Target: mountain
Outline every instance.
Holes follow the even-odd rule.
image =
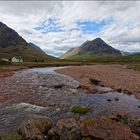
[[[10,28],[6,25],[4,23],[0,22],[0,57],[3,58],[10,58],[14,56],[20,56],[26,61],[34,61],[35,59],[40,60],[44,59],[47,60],[49,58],[54,58],[48,55],[42,50],[37,46],[31,43],[29,43],[24,39],[14,30]]]
[[[122,51],[121,52],[122,56],[126,56],[132,54],[130,52]]]
[[[106,43],[100,38],[97,38],[91,41],[87,41],[84,43],[79,47],[71,49],[65,53],[65,54],[60,57],[62,59],[74,59],[79,58],[79,59],[81,58],[86,59],[86,57],[102,56],[120,56],[121,54],[122,53],[118,50],[112,47]]]
[[[29,45],[33,48],[37,50],[41,53],[47,54],[40,48],[40,47],[30,42],[29,41]]]

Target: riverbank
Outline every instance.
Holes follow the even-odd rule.
[[[75,66],[67,68],[56,70],[57,72],[70,76],[79,81],[88,88],[91,89],[91,79],[101,81],[100,84],[104,86],[110,87],[115,90],[119,91],[123,91],[129,94],[133,94],[134,95],[139,99],[140,99],[140,72],[132,70],[133,69],[128,69],[126,65],[102,65],[99,64],[90,66],[89,65],[83,66]],[[92,85],[93,91],[94,89]]]

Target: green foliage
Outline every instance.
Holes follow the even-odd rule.
[[[78,106],[74,106],[71,108],[71,112],[75,113],[79,113],[82,114],[86,113],[90,111],[90,108],[86,107]]]

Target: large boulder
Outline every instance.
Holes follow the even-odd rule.
[[[125,115],[119,119],[119,122],[124,124],[130,127],[133,132],[135,132],[139,137],[140,135],[140,119],[136,117],[127,115]]]
[[[130,128],[120,123],[119,123],[107,118],[108,117],[103,117],[99,119],[94,119],[90,118],[86,119],[83,121],[82,121],[80,125],[81,131],[82,136],[86,137],[89,136],[92,138],[100,139],[105,140],[138,140],[139,138],[138,136],[131,132]]]
[[[49,140],[81,140],[81,137],[80,128],[77,122],[74,118],[66,118],[68,119],[63,119],[59,120],[53,128],[48,131],[48,134]]]
[[[26,117],[19,127],[18,132],[21,136],[22,136],[23,140],[44,140],[46,136],[48,130],[52,127],[53,123],[53,121],[49,118],[45,116],[34,115],[30,115]]]

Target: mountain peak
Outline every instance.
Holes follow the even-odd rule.
[[[70,57],[78,55],[87,54],[87,53],[92,55],[105,56],[120,55],[121,55],[121,52],[118,50],[114,48],[109,45],[104,41],[100,38],[97,38],[91,41],[87,41],[84,43],[79,47],[72,50],[70,50],[67,52],[62,56],[61,57],[61,58],[66,59],[68,57]]]
[[[1,51],[0,54],[0,58],[7,58],[15,56],[20,56],[24,58],[24,60],[30,61],[34,61],[36,58],[39,59],[46,59],[48,56],[45,52],[35,45],[30,43],[29,43],[24,39],[14,30],[9,27],[5,24],[1,22],[0,23],[0,47]]]
[[[96,38],[92,41],[96,41],[94,40],[99,41],[104,41],[99,37],[97,38]]]

